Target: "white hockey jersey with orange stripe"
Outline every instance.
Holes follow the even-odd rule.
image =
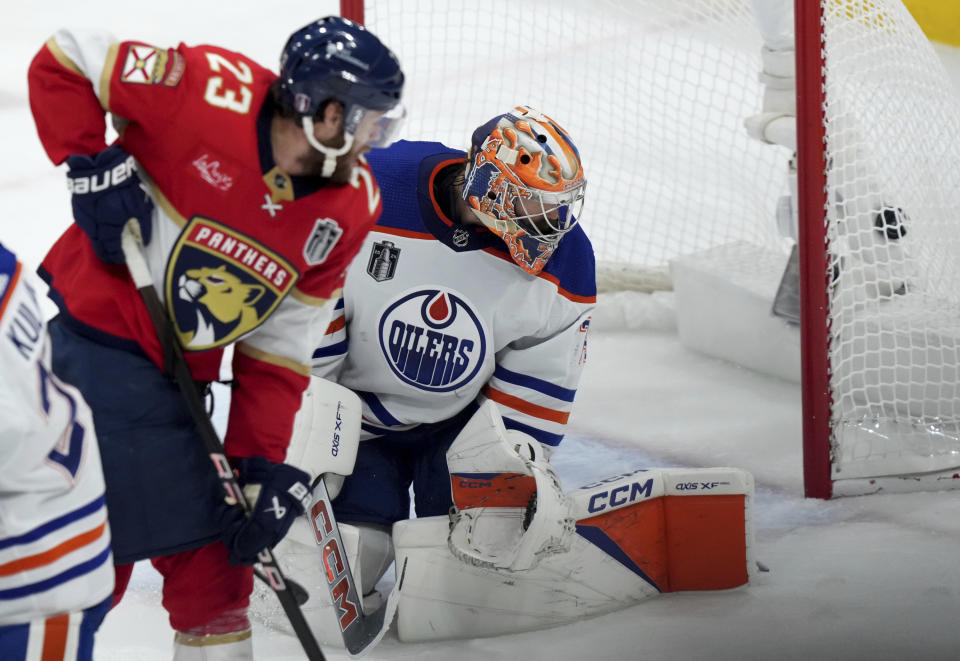
[[[50,345],[39,302],[44,288],[0,243],[0,625],[24,623],[58,613],[77,612],[105,600],[113,590],[114,575],[101,464],[90,410],[77,390],[55,378],[50,367]]]
[[[364,402],[363,439],[453,417],[471,402],[495,401],[507,427],[527,432],[545,445],[554,446],[561,441],[586,357],[586,336],[596,296],[594,254],[588,239],[579,225],[566,235],[540,275],[528,274],[513,262],[503,241],[484,228],[459,224],[447,217],[441,197],[448,189],[436,181],[461,169],[466,155],[437,143],[401,141],[386,149],[372,151],[367,157],[382,190],[384,213],[348,270],[343,296],[323,343],[314,354],[314,374],[337,382],[357,392]]]

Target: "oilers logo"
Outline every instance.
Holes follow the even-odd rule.
[[[186,225],[172,251],[165,278],[166,302],[184,350],[200,351],[226,345],[258,327],[272,312],[298,279],[299,275],[293,267],[279,255],[247,236],[209,219],[194,217]]]
[[[379,339],[383,356],[397,378],[409,385],[429,392],[447,392],[462,387],[477,375],[487,355],[487,335],[480,319],[463,296],[451,290],[441,289],[421,289],[400,295],[398,299],[388,304],[380,316]]]

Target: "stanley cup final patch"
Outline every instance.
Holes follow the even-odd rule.
[[[266,320],[299,278],[299,274],[292,265],[277,253],[238,231],[209,219],[195,216],[185,226],[172,250],[165,277],[165,292],[168,309],[183,347],[188,351],[201,351],[227,345],[253,330]]]
[[[367,266],[367,272],[375,281],[380,282],[392,279],[394,277],[401,249],[391,242],[385,240],[373,244]]]
[[[328,218],[321,218],[316,220],[314,227],[303,248],[303,255],[306,263],[312,266],[319,265],[325,261],[344,232],[335,220]]]

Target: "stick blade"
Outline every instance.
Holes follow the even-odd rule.
[[[397,588],[393,590],[387,600],[371,613],[364,613],[360,596],[349,564],[344,546],[323,479],[317,479],[312,490],[312,501],[307,513],[321,556],[322,570],[326,577],[331,599],[345,648],[352,659],[361,656],[372,648],[380,641],[392,622],[398,602]]]

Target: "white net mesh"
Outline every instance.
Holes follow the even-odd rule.
[[[745,242],[785,256],[793,242],[782,238],[775,221],[778,199],[789,193],[786,175],[791,150],[749,138],[743,120],[761,111],[764,88],[759,81],[761,39],[749,0],[490,0],[479,4],[459,0],[367,1],[365,23],[398,53],[409,80],[405,99],[411,114],[403,138],[436,140],[464,149],[475,126],[513,106],[526,103],[547,113],[568,130],[580,149],[589,183],[582,224],[596,249],[601,290],[670,288],[668,263],[676,257],[735,242]],[[960,104],[939,60],[900,0],[823,0],[829,212],[825,232],[833,278],[829,308],[832,430],[833,478],[844,479],[947,470],[960,464],[960,304],[960,231]]]
[[[826,63],[826,114],[829,208],[826,234],[837,276],[830,293],[831,390],[833,394],[834,478],[853,478],[951,469],[960,463],[960,382],[957,371],[960,330],[960,274],[958,270],[960,201],[960,103],[939,60],[910,14],[899,2],[829,0],[824,6],[824,36]],[[884,221],[877,218],[880,209],[887,209]]]
[[[589,183],[583,223],[601,263],[601,289],[669,287],[668,259],[737,239],[763,244],[779,243],[772,217],[777,198],[783,191],[786,153],[748,138],[742,120],[759,109],[763,89],[758,82],[760,42],[747,0],[700,0],[696,2],[569,0],[464,2],[460,0],[423,0],[399,3],[381,0],[366,3],[366,24],[396,52],[409,78],[404,100],[411,111],[402,138],[437,140],[451,147],[466,148],[474,127],[516,105],[525,103],[543,111],[567,129],[580,149]]]

